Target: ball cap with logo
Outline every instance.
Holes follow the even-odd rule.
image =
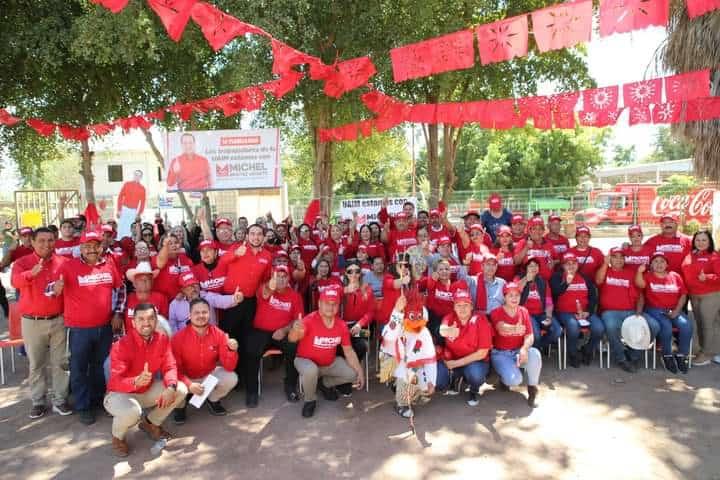
[[[520,285],[514,282],[509,282],[503,286],[503,295],[507,295],[508,293],[513,292],[521,293]]]
[[[205,248],[218,249],[217,245],[214,241],[210,240],[203,240],[199,245],[199,250],[201,250]]]
[[[581,225],[577,227],[575,235],[584,234],[591,236],[591,232],[590,228],[585,225]]]
[[[279,273],[280,272],[287,274],[289,273],[289,269],[288,266],[281,264],[273,267],[273,272]]]
[[[216,229],[224,225],[231,227],[232,227],[232,223],[229,218],[221,217],[215,220],[215,227]]]
[[[577,263],[577,257],[574,253],[568,252],[563,255],[562,259],[562,263],[574,262]]]
[[[632,225],[628,227],[628,235],[630,235],[633,233],[638,233],[641,235],[643,235],[643,233],[642,229],[640,225]]]
[[[544,222],[542,218],[538,216],[533,216],[528,222],[528,226],[531,227],[535,226],[539,226],[544,228]]]
[[[199,281],[192,272],[190,272],[181,275],[178,280],[180,288],[183,288],[200,283]]]
[[[33,233],[33,229],[30,227],[23,227],[19,230],[19,234],[22,236],[26,235],[30,235]]]
[[[511,224],[521,224],[526,223],[525,220],[524,216],[520,214],[514,214],[511,218]]]
[[[340,288],[332,286],[325,289],[320,293],[319,297],[319,301],[333,303],[339,303],[342,297],[341,295]]]
[[[655,251],[650,258],[650,262],[652,262],[655,258],[659,257],[665,259],[667,262],[667,258],[664,252],[662,251]]]
[[[659,222],[661,223],[665,221],[671,221],[677,223],[678,223],[680,217],[676,214],[664,214],[660,217]]]
[[[96,231],[84,231],[80,238],[80,243],[98,242],[102,242],[102,238],[100,234]]]
[[[472,298],[470,294],[467,290],[459,289],[454,292],[453,297],[453,302],[457,304],[463,303],[467,303],[472,304]]]
[[[488,202],[490,209],[498,209],[502,208],[502,198],[499,194],[493,194],[489,196]]]

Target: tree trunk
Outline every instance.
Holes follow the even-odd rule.
[[[85,188],[85,199],[87,204],[96,202],[94,190],[94,176],[92,172],[92,160],[94,153],[89,150],[89,141],[86,139],[81,141],[81,168],[79,172],[83,179]]]
[[[151,132],[147,129],[142,129],[146,140],[160,166],[164,169],[164,158],[162,154],[157,147],[152,136]],[[194,216],[193,212],[188,203],[184,195],[184,192],[177,192],[180,202],[186,214],[188,219],[188,223],[192,223],[194,220]]]
[[[321,106],[319,110],[317,120],[313,123],[308,117],[308,122],[311,126],[310,130],[313,140],[315,159],[313,185],[313,197],[320,200],[322,214],[331,215],[333,190],[333,154],[334,142],[320,142],[319,135],[319,128],[328,128],[331,111],[329,106]]]
[[[434,208],[438,205],[438,201],[440,197],[439,153],[439,126],[436,124],[426,124],[423,128],[425,136],[427,152],[427,174],[430,187],[430,192],[428,204],[428,208]]]
[[[447,205],[453,192],[456,179],[454,171],[457,150],[462,132],[462,127],[457,127],[446,124],[443,127],[443,182],[442,199]]]

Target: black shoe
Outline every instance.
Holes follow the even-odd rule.
[[[663,362],[666,370],[674,374],[678,374],[678,367],[674,356],[672,355],[664,355],[663,358]]]
[[[184,408],[178,408],[173,410],[173,423],[176,425],[181,425],[185,424],[187,416],[186,413],[186,408],[182,407]]]
[[[404,418],[409,418],[413,417],[414,413],[410,407],[408,406],[401,406],[397,405],[395,410],[397,414]]]
[[[477,406],[479,403],[478,396],[476,392],[470,391],[468,395],[468,397],[467,404],[472,407]]]
[[[29,414],[29,418],[31,419],[35,419],[40,418],[45,415],[47,411],[47,407],[44,405],[37,404],[39,405],[33,405]]]
[[[528,385],[527,389],[528,393],[528,397],[527,401],[528,405],[532,408],[534,408],[537,406],[536,401],[537,396],[538,392],[538,387],[536,386],[532,386]]]
[[[584,349],[582,353],[582,363],[588,367],[591,363],[593,359],[593,351],[589,349]]]
[[[82,410],[79,412],[80,422],[88,426],[94,424],[96,420],[94,411],[90,409],[86,410]]]
[[[336,389],[343,397],[350,397],[352,394],[352,384],[350,383],[345,383],[347,384],[342,384],[337,386]]]
[[[298,402],[300,399],[300,397],[295,387],[289,385],[285,385],[285,389],[284,387],[286,397],[289,402],[294,403]]]
[[[506,392],[510,391],[510,387],[505,384],[501,381],[499,381],[497,385],[498,390]]]
[[[571,367],[575,368],[579,368],[580,366],[580,359],[579,354],[575,353],[577,354],[570,354],[568,357],[568,361]]]
[[[688,368],[689,368],[687,356],[683,355],[675,355],[675,357],[676,363],[678,368],[681,373],[686,374],[688,373]]]
[[[316,407],[316,401],[311,401],[309,402],[305,402],[302,409],[302,416],[306,418],[312,417],[314,415]]]
[[[619,367],[624,371],[630,373],[634,373],[637,371],[636,370],[633,365],[629,362],[625,360],[622,360],[617,363],[618,367]]]
[[[249,408],[256,408],[258,405],[258,397],[257,393],[252,392],[248,392],[246,396],[246,407]]]
[[[227,415],[227,411],[220,401],[212,402],[208,400],[207,403],[208,409],[211,415],[216,416],[223,416]]]
[[[333,387],[326,387],[323,383],[322,379],[320,379],[317,386],[318,390],[322,393],[325,399],[329,401],[334,401],[338,400],[338,394],[337,390]]]

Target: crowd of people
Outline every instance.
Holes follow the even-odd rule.
[[[692,344],[695,366],[720,363],[720,261],[710,232],[702,230],[691,238],[678,232],[678,218],[667,214],[660,219],[661,232],[645,241],[640,225],[629,226],[628,241],[604,254],[591,244],[590,228],[577,226],[573,247],[563,233],[562,219],[558,215],[525,217],[504,209],[500,195],[491,195],[486,212],[466,211],[461,224],[452,225],[444,207],[418,212],[410,201],[392,216],[383,202],[376,222],[359,225],[357,216],[330,224],[324,215],[296,226],[290,217],[278,223],[269,214],[250,224],[247,218],[211,218],[201,208],[194,224],[166,228],[160,217],[153,223],[135,222],[132,237],[117,238],[115,221],[88,227],[82,217],[64,220],[59,227],[21,228],[1,264],[11,266],[29,364],[31,419],[47,413],[45,369],[51,367],[52,411],[64,416],[76,412],[82,424],[92,424],[100,407],[112,415],[112,448],[119,457],[128,455],[127,431],[136,425],[156,441],[170,437],[162,425],[169,415],[177,425],[187,422],[186,402],[191,395],[203,397],[211,415],[226,415],[222,398],[244,387],[246,407],[255,408],[260,400],[261,361],[268,348],[282,351],[284,390],[288,402],[303,400],[302,415],[311,418],[317,409],[317,391],[330,402],[364,387],[371,335],[379,337],[380,378],[394,390],[398,415],[412,417],[413,405],[429,400],[433,393],[458,394],[466,391],[468,405],[478,405],[480,389],[492,368],[497,373],[499,390],[519,386],[527,374],[527,404],[536,406],[543,351],[567,334],[567,358],[572,368],[590,364],[605,336],[616,366],[635,373],[641,352],[627,347],[620,333],[625,318],[641,315],[662,352],[663,365],[670,373],[688,373]],[[687,315],[688,296],[692,305],[693,321]],[[68,352],[70,376],[64,372]],[[69,388],[75,402],[68,404]]]

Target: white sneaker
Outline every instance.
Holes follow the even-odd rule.
[[[720,353],[719,355],[715,355],[712,360],[714,364],[720,364]]]
[[[700,354],[695,355],[692,360],[692,365],[695,366],[705,366],[710,364],[711,358],[703,353],[698,353]]]

